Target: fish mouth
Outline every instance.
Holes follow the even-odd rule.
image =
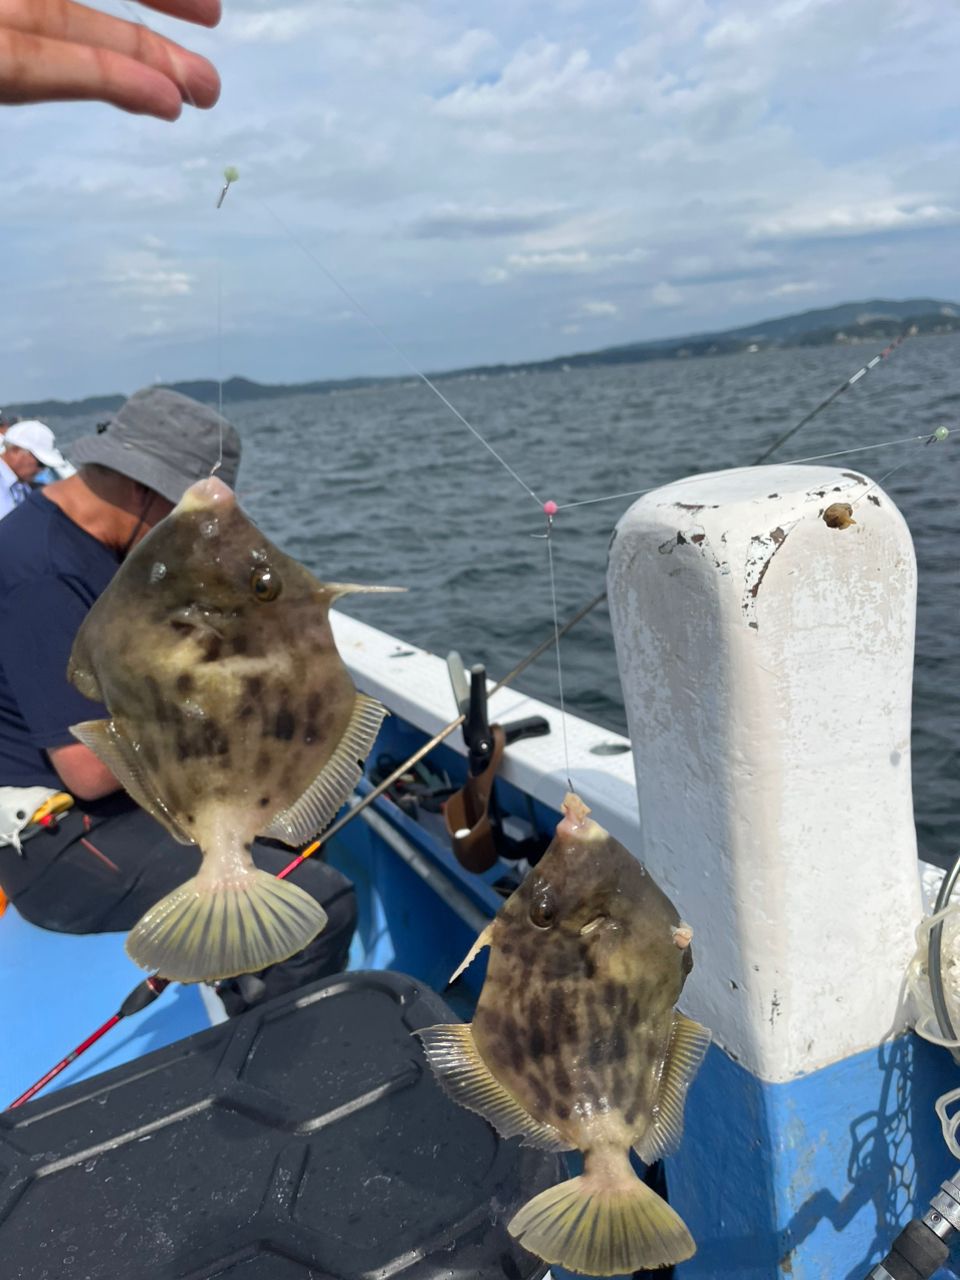
[[[197,510],[217,510],[224,511],[233,507],[236,502],[235,493],[221,480],[215,476],[210,476],[191,485],[186,491],[180,501],[180,509],[184,511]]]
[[[214,623],[222,621],[222,611],[212,608],[204,607],[193,604],[178,609],[170,617],[170,624],[175,631],[183,635],[194,632],[211,633],[223,638],[223,634]]]
[[[607,920],[607,915],[601,914],[596,917],[583,926],[579,929],[580,936],[584,936],[588,935],[597,929],[602,924]]]

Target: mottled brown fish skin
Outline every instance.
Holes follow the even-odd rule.
[[[669,1044],[676,1004],[692,962],[690,948],[676,945],[672,930],[680,923],[677,911],[635,858],[606,832],[589,823],[600,839],[559,832],[545,855],[500,912],[492,926],[487,975],[472,1025],[477,1049],[491,1071],[535,1119],[551,1124],[581,1150],[611,1144],[625,1150],[647,1130]]]
[[[243,812],[238,835],[247,841],[266,826],[271,816],[296,801],[324,766],[339,741],[353,709],[356,691],[334,644],[327,611],[335,593],[262,536],[223,485],[226,496],[212,505],[181,506],[138,545],[89,615],[75,645],[70,674],[80,689],[107,704],[118,727],[136,747],[145,775],[188,836],[204,843],[204,815],[229,807],[234,820]]]
[[[549,1150],[579,1149],[584,1155],[583,1172],[542,1191],[516,1210],[506,1226],[512,1237],[545,1262],[588,1276],[617,1276],[667,1266],[691,1258],[697,1246],[679,1214],[637,1176],[630,1162],[630,1147],[648,1164],[674,1151],[682,1138],[685,1094],[710,1041],[709,1031],[674,1009],[691,966],[691,931],[642,866],[597,823],[588,820],[589,808],[572,791],[563,799],[563,818],[545,855],[478,938],[457,973],[489,945],[488,971],[471,1027],[440,1025],[419,1030],[429,1064],[443,1087],[463,1105],[485,1116],[504,1137],[520,1136],[525,1144]]]

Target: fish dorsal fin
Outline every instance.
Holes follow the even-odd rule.
[[[408,589],[402,586],[384,586],[344,583],[323,583],[323,589],[330,594],[331,600],[336,600],[346,595],[353,594],[402,593]]]
[[[634,1147],[646,1165],[673,1153],[680,1144],[683,1131],[683,1116],[686,1094],[711,1041],[711,1031],[677,1011],[674,1015],[673,1029],[654,1108],[652,1123],[643,1137]]]
[[[136,750],[119,729],[114,720],[97,720],[84,722],[70,727],[70,731],[82,743],[95,753],[110,770],[135,802],[165,827],[176,840],[184,845],[195,843],[183,829],[155,792],[145,775]]]
[[[337,747],[319,775],[298,800],[286,809],[275,815],[261,834],[295,846],[322,833],[350,795],[362,773],[362,763],[370,752],[387,711],[380,702],[363,694],[357,694],[351,718]]]
[[[574,1150],[574,1145],[552,1126],[534,1119],[506,1088],[497,1081],[481,1057],[474,1041],[471,1026],[464,1024],[445,1024],[421,1029],[415,1032],[422,1042],[426,1058],[437,1079],[449,1095],[461,1105],[483,1116],[505,1138],[522,1137],[522,1145],[548,1151]]]
[[[448,985],[452,985],[467,969],[473,961],[485,947],[492,946],[492,938],[494,922],[492,920],[481,932],[460,964],[448,980]]]

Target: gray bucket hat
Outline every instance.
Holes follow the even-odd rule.
[[[167,388],[153,387],[136,392],[109,420],[98,425],[97,434],[81,438],[67,451],[75,466],[98,463],[142,484],[176,504],[192,484],[210,475],[220,457],[222,432],[222,463],[216,475],[234,488],[240,463],[241,443],[235,428],[214,409]]]

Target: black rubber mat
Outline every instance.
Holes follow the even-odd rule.
[[[242,1016],[0,1116],[0,1274],[7,1280],[221,1280],[536,1280],[546,1269],[508,1237],[504,1223],[524,1200],[564,1176],[559,1158],[501,1141],[485,1121],[451,1102],[433,1080],[412,1029],[455,1019],[440,997],[401,974],[344,974],[276,999]]]

